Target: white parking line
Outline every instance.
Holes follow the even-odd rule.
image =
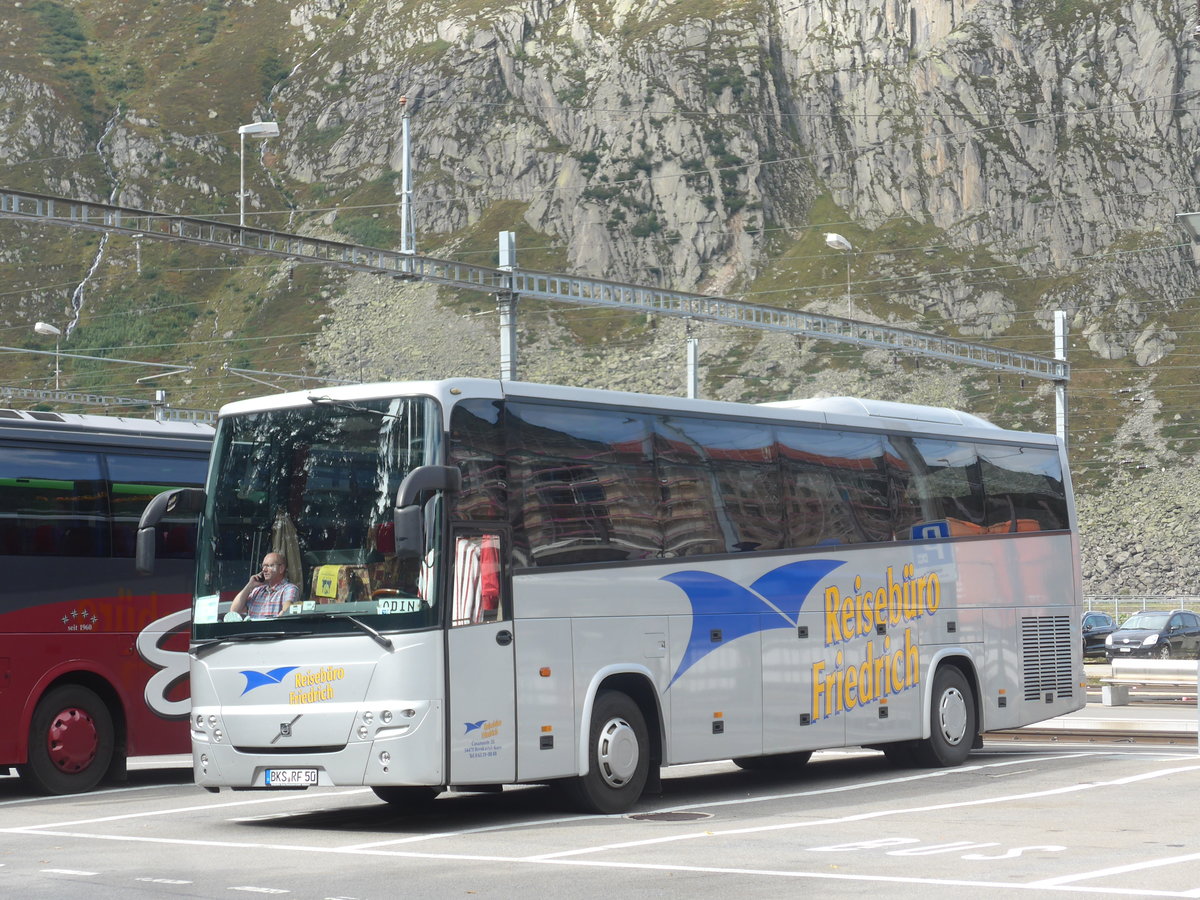
[[[1092,879],[1124,874],[1172,865],[1194,862],[1200,860],[1200,852],[1178,856],[1146,861],[1070,875],[1056,877],[1035,882],[1029,886],[1042,887],[1056,887],[1071,884],[1075,882]],[[1191,896],[1200,896],[1200,888],[1187,894]]]
[[[901,783],[943,777],[956,773],[1017,765],[1019,761],[1025,763],[1074,759],[1097,754],[1089,751],[1079,753],[1036,758],[1025,756],[1019,759],[939,770],[830,788],[740,798],[724,801],[711,801],[660,808],[653,812],[679,812],[716,807],[795,799],[849,791],[870,790]],[[623,818],[622,814],[608,816],[581,815],[516,823],[432,834],[426,834],[346,846],[340,849],[352,851],[423,842],[432,839],[478,834],[495,831],[556,825],[594,818]]]
[[[1025,883],[809,871],[625,862],[579,857],[701,838],[719,838],[848,823],[948,810],[1011,803],[1137,784],[1144,781],[1200,772],[1200,761],[1142,772],[1121,778],[962,801],[886,809],[845,816],[712,831],[706,830],[636,841],[614,843],[525,857],[490,854],[420,852],[398,849],[396,845],[433,839],[573,822],[598,817],[574,816],[407,837],[390,841],[335,847],[299,844],[255,843],[244,840],[216,841],[163,837],[100,834],[61,829],[184,812],[197,812],[306,798],[304,793],[102,817],[43,825],[0,829],[4,833],[132,843],[276,851],[388,858],[583,866],[616,869],[834,881],[851,883],[944,886],[1004,891],[1031,890],[1056,894],[1066,892],[1129,896],[1130,889],[1081,884],[1089,880],[1200,861],[1200,853],[1175,856],[1087,872],[1072,873]],[[1035,763],[1069,761],[1076,758],[1113,755],[1107,750],[1032,758],[1024,757],[849,785],[672,807],[670,812],[812,797],[862,790],[877,791],[880,787],[973,771],[988,775]],[[1137,889],[1141,896],[1200,898],[1200,888],[1177,891]],[[277,890],[244,885],[228,889],[271,893]],[[64,874],[95,875],[71,870],[42,870]],[[334,796],[362,793],[366,790],[349,790]]]
[[[41,873],[49,874],[53,874],[77,876],[95,876],[99,874],[98,872],[90,871],[56,868],[40,869]]]
[[[326,848],[318,846],[221,842],[60,832],[46,832],[54,836],[142,843],[205,846],[223,846],[242,849],[265,849],[338,855],[365,856],[401,859],[439,860],[460,862],[523,863],[540,866],[569,866],[665,872],[679,872],[837,881],[878,884],[899,884],[959,887],[1010,891],[1029,890],[1058,893],[1064,890],[1077,893],[1129,896],[1129,889],[1065,885],[1061,886],[1040,882],[1024,884],[1007,881],[999,882],[963,879],[928,878],[885,875],[857,875],[823,872],[667,864],[571,859],[543,859],[474,854],[432,853],[380,849],[351,851],[344,848]],[[1192,898],[1200,897],[1200,891],[1170,891],[1139,889],[1136,893],[1141,896]]]
[[[11,800],[0,801],[0,807],[24,804],[47,803],[66,801],[78,801],[81,797],[77,794],[68,794],[64,795],[44,796],[34,796]],[[141,786],[101,789],[93,792],[88,796],[101,797],[116,794],[138,791],[161,789],[165,787],[174,787],[179,785],[167,785],[158,784]]]
[[[99,817],[38,825],[32,825],[9,829],[0,829],[0,833],[18,833],[35,834],[45,829],[60,828],[149,817],[175,815],[186,813],[250,805],[302,800],[305,796],[297,791],[284,794],[255,799],[154,810],[118,815]],[[367,793],[369,788],[344,790],[339,796]]]
[[[590,853],[648,846],[701,838],[765,833],[866,821],[891,817],[1024,801],[1101,789],[1184,773],[1200,772],[1200,763],[1189,766],[1165,769],[1109,781],[1067,785],[1046,790],[982,798],[964,801],[880,810],[839,817],[721,830],[708,829],[698,832],[633,841],[524,857],[523,860],[541,860],[558,859]],[[809,792],[808,796],[834,792],[839,789],[829,789]],[[894,779],[862,787],[893,783],[901,779]]]
[[[264,887],[246,886],[231,886],[227,890],[265,894],[283,894],[290,893],[290,890]]]

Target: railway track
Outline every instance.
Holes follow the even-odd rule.
[[[1127,723],[1108,723],[1094,727],[1052,727],[1050,722],[1011,730],[989,732],[982,735],[985,743],[1001,744],[1028,743],[1048,743],[1126,746],[1130,745],[1149,746],[1174,746],[1197,748],[1197,729],[1166,730],[1159,727],[1148,728],[1132,720]]]

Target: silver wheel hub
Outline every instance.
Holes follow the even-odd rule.
[[[950,688],[940,696],[938,711],[938,725],[942,735],[949,745],[958,745],[966,737],[967,719],[967,713],[966,700],[961,691],[956,688]]]
[[[607,722],[599,732],[596,751],[597,768],[605,783],[614,788],[623,787],[633,776],[637,769],[640,756],[640,749],[635,731],[623,718],[613,718]]]

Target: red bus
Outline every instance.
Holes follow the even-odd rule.
[[[122,780],[129,756],[188,752],[187,630],[194,573],[195,524],[186,519],[164,522],[156,541],[163,563],[150,579],[136,574],[133,563],[138,519],[149,499],[172,487],[203,485],[213,429],[207,424],[0,409],[0,686],[0,775],[14,767],[32,790],[56,795],[90,790],[103,779]]]

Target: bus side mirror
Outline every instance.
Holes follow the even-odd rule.
[[[203,489],[195,488],[178,488],[158,494],[152,499],[141,515],[136,536],[135,567],[139,574],[148,575],[153,573],[156,553],[157,526],[165,516],[178,516],[197,515],[203,511],[206,496]]]
[[[393,517],[395,541],[395,553],[397,557],[406,558],[420,557],[424,551],[423,511],[421,502],[423,495],[436,491],[458,492],[461,488],[461,472],[457,467],[449,466],[428,465],[416,468],[407,475],[398,489]]]

